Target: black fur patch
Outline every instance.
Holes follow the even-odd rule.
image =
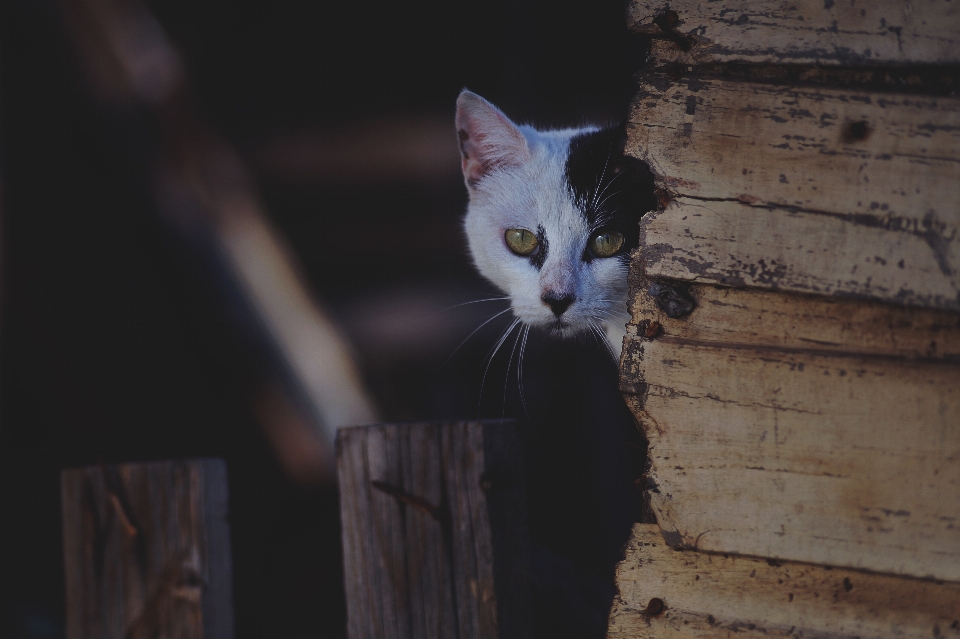
[[[638,246],[639,238],[638,224],[642,215],[657,208],[653,176],[646,163],[623,154],[626,137],[625,125],[616,127],[578,135],[571,139],[565,174],[572,197],[593,232],[601,230],[615,230],[624,234],[624,243],[617,255],[624,256]],[[591,259],[585,240],[584,260]]]
[[[548,252],[548,242],[545,234],[545,230],[542,225],[538,225],[536,236],[538,241],[537,250],[530,258],[531,264],[540,271],[546,259]]]

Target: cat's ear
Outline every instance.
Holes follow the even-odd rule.
[[[462,170],[467,185],[472,188],[484,177],[495,170],[521,164],[531,157],[529,148],[523,133],[500,110],[477,94],[464,90],[459,96],[457,102],[456,124],[460,145]]]

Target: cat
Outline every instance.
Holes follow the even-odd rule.
[[[633,524],[646,516],[633,481],[643,473],[646,441],[640,441],[640,454],[624,443],[640,438],[633,418],[619,394],[616,370],[605,353],[575,336],[593,334],[618,360],[627,320],[628,270],[632,251],[638,248],[641,216],[657,207],[652,173],[644,162],[625,155],[626,126],[542,130],[515,124],[492,103],[465,89],[457,98],[456,127],[460,145],[462,170],[469,197],[464,226],[471,257],[480,273],[505,293],[515,318],[493,349],[494,354],[516,325],[524,326],[521,359],[529,330],[538,330],[548,337],[532,363],[535,385],[524,396],[520,370],[516,373],[524,411],[514,404],[502,413],[517,414],[526,434],[527,493],[532,507],[528,513],[532,548],[532,608],[537,637],[605,638],[607,619],[616,590],[613,574]]]
[[[508,296],[514,316],[522,324],[559,338],[592,333],[607,345],[615,359],[619,358],[627,318],[628,270],[631,252],[638,247],[640,217],[656,207],[652,173],[644,162],[624,154],[625,126],[538,130],[530,126],[518,126],[489,101],[465,89],[457,98],[456,127],[460,145],[462,171],[470,199],[464,223],[471,257],[479,272]]]

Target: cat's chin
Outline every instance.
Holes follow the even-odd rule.
[[[540,328],[550,336],[555,338],[564,339],[571,338],[581,331],[569,323],[560,320],[542,325]]]

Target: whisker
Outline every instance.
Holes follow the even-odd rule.
[[[630,318],[630,314],[625,312],[613,312],[608,310],[602,309],[596,309],[595,314],[605,319],[614,320],[621,320],[626,323]]]
[[[511,350],[506,371],[503,391],[502,412],[502,417],[505,417],[505,412],[507,389],[513,357],[524,330],[519,330]]]
[[[606,196],[597,206],[597,208],[602,208],[602,207],[606,202],[608,200],[612,197],[624,192],[625,190],[626,189],[621,189],[623,190],[615,191]]]
[[[529,326],[524,326],[523,339],[521,343],[518,364],[518,385],[524,411],[529,420],[529,413],[527,409],[523,387],[522,370],[522,364],[530,328]]]
[[[441,365],[438,370],[442,369],[456,354],[464,345],[469,339],[486,325],[498,317],[509,311],[509,307],[490,317],[482,323],[467,336]]]
[[[457,304],[435,311],[435,313],[439,313],[443,312],[464,306],[478,303],[494,301],[504,301],[510,299],[507,295],[502,297],[496,297],[469,301]]]
[[[608,150],[608,152],[602,172],[598,182],[598,186],[603,182],[611,154],[612,154],[612,145]],[[591,203],[591,207],[596,211],[596,201],[598,197],[598,191],[595,189],[593,200]]]
[[[595,198],[595,200],[602,196],[610,186],[612,186],[615,181],[620,177],[626,174],[628,171],[622,171],[614,176],[612,180],[606,185],[600,193],[600,195]]]
[[[607,350],[615,361],[617,358],[605,334],[601,328],[592,321],[588,323],[595,333],[600,339],[601,343],[605,346]]]
[[[478,401],[478,418],[479,418],[482,401],[482,395],[486,377],[493,360],[497,352],[502,345],[516,326],[520,323],[520,319],[515,319],[509,326],[500,338],[490,353],[487,358],[485,371],[481,381],[480,395]]]

